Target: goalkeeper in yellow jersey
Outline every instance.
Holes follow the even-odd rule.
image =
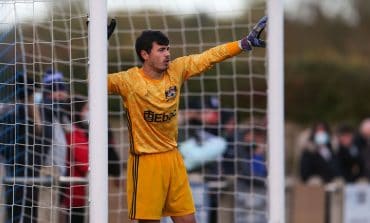
[[[267,22],[267,17],[263,17],[248,35],[241,40],[224,44],[210,49],[202,53],[178,58],[171,61],[169,39],[159,31],[145,31],[137,38],[135,46],[137,55],[143,63],[142,67],[134,67],[125,71],[108,75],[108,90],[110,94],[117,94],[122,97],[127,116],[128,126],[130,133],[130,147],[127,171],[127,196],[129,218],[140,222],[158,222],[162,216],[170,216],[175,223],[195,223],[195,209],[185,167],[177,146],[178,128],[177,119],[179,106],[180,90],[184,81],[211,68],[213,64],[220,62],[226,59],[237,55],[244,50],[248,51],[255,47],[265,47],[265,42],[259,38]]]

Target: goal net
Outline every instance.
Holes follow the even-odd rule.
[[[0,102],[1,110],[0,117],[1,195],[0,208],[1,222],[72,222],[72,216],[85,217],[87,223],[87,182],[86,178],[88,170],[88,144],[86,131],[88,127],[88,120],[82,116],[82,107],[87,101],[87,70],[88,66],[87,47],[87,30],[86,26],[87,14],[86,2],[80,1],[23,1],[5,0],[0,3],[1,16],[0,55]],[[75,135],[77,126],[80,131],[80,136]]]
[[[5,0],[0,3],[1,18],[0,27],[0,152],[1,186],[0,217],[2,222],[27,222],[31,219],[41,222],[69,222],[80,217],[88,223],[88,140],[88,113],[84,107],[88,102],[88,35],[87,28],[89,0]],[[239,223],[244,222],[262,223],[268,221],[267,146],[267,95],[266,50],[257,49],[224,61],[203,74],[187,81],[182,88],[179,116],[179,146],[186,164],[197,210],[196,217],[199,222]],[[170,38],[171,58],[198,53],[223,43],[238,40],[247,34],[258,20],[266,14],[266,1],[231,0],[227,1],[180,1],[176,0],[144,1],[128,1],[108,0],[108,16],[117,20],[117,27],[109,41],[108,54],[108,72],[115,72],[141,65],[134,48],[135,39],[144,29],[162,30]],[[127,222],[126,187],[126,166],[129,144],[127,125],[121,99],[117,96],[109,96],[109,222]],[[164,217],[163,222],[172,222]]]
[[[265,50],[257,49],[251,53],[244,53],[217,65],[202,75],[192,78],[185,83],[182,89],[180,111],[179,145],[189,172],[189,177],[197,210],[197,222],[267,222],[266,177],[266,106],[267,102],[266,87]],[[114,72],[127,69],[132,66],[141,66],[133,47],[137,36],[145,29],[160,30],[167,34],[170,40],[171,58],[176,58],[185,55],[200,53],[214,46],[239,39],[247,34],[252,27],[266,12],[266,2],[233,1],[160,1],[156,2],[146,1],[139,3],[128,1],[111,1],[109,15],[117,20],[117,29],[109,42],[109,71]],[[114,98],[115,103],[111,103],[119,118],[123,116],[119,98]],[[199,140],[199,144],[193,145],[194,139]],[[168,218],[163,222],[171,222]]]

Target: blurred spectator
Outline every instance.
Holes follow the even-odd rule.
[[[43,95],[41,105],[41,113],[43,126],[42,137],[43,154],[45,155],[44,165],[52,166],[56,166],[60,175],[65,175],[65,164],[67,149],[67,145],[65,137],[65,131],[62,124],[69,123],[69,114],[70,108],[66,107],[71,104],[68,101],[68,94],[65,82],[64,82],[62,73],[57,71],[49,70],[44,74],[42,82],[43,90]]]
[[[244,137],[245,143],[246,141],[249,145],[249,149],[251,149],[249,156],[250,161],[251,163],[250,167],[251,171],[252,171],[250,175],[253,177],[259,177],[266,178],[267,176],[265,147],[266,143],[266,135],[265,130],[262,130],[257,128],[252,131],[247,132]],[[262,185],[264,184],[264,180],[261,180],[260,184]],[[258,182],[258,179],[255,180]]]
[[[237,147],[236,158],[236,170],[235,175],[237,176],[235,206],[239,208],[236,210],[235,221],[237,223],[241,223],[246,221],[246,219],[253,219],[253,223],[266,223],[267,221],[266,216],[262,214],[266,209],[266,182],[267,178],[266,155],[265,147],[266,143],[266,130],[256,127],[245,130],[242,134],[241,140],[242,144]],[[262,196],[254,196],[257,194]]]
[[[214,135],[217,136],[221,134],[221,128],[220,124],[221,119],[219,110],[220,106],[219,98],[215,96],[209,96],[204,98],[204,106],[202,114],[202,119],[205,129],[205,131]]]
[[[266,129],[262,126],[258,127],[257,126],[247,130],[241,131],[236,128],[236,118],[233,112],[222,112],[221,117],[223,125],[223,136],[227,139],[228,145],[226,152],[224,153],[223,170],[223,174],[234,176],[232,175],[242,176],[238,183],[244,185],[250,184],[249,178],[254,176],[265,177],[267,176],[267,170],[265,164]]]
[[[73,126],[72,131],[67,132],[66,137],[69,148],[67,155],[67,171],[66,175],[72,177],[87,177],[89,160],[88,157],[88,142],[89,144],[88,135],[89,109],[86,97],[80,96],[75,96],[72,100],[72,120]],[[70,210],[69,217],[70,221],[66,222],[73,223],[83,223],[86,215],[85,210],[87,198],[87,185],[72,185],[64,191],[64,196],[62,199],[62,205]],[[114,150],[114,144],[113,135],[109,129],[108,136],[108,175],[116,177],[120,175],[121,171],[118,154]],[[119,181],[115,181],[116,186]]]
[[[335,155],[332,150],[331,139],[331,133],[328,125],[323,122],[319,122],[312,127],[310,134],[309,140],[306,145],[301,156],[300,161],[300,172],[301,178],[304,182],[308,182],[316,177],[321,181],[327,183],[333,180],[334,178],[339,176],[340,174],[338,163]]]
[[[265,184],[267,175],[266,158],[266,153],[265,149],[266,141],[266,133],[265,122],[260,126],[254,124],[252,128],[242,131],[237,128],[237,117],[235,111],[221,111],[222,134],[227,141],[228,145],[223,157],[223,164],[222,166],[223,174],[227,179],[232,180],[231,184],[225,189],[234,194],[232,199],[234,202],[233,206],[234,220],[235,223],[243,223],[247,221],[252,221],[256,223],[266,223],[268,219],[262,214],[266,209],[266,200],[264,199],[266,192]],[[251,194],[259,194],[262,196],[254,196]]]
[[[202,167],[203,164],[208,164],[213,161],[214,161],[222,155],[226,148],[226,141],[222,137],[218,137],[207,130],[214,128],[205,128],[204,120],[210,116],[215,117],[209,110],[211,109],[203,110],[200,101],[195,98],[191,98],[189,105],[188,110],[185,111],[185,115],[186,121],[189,125],[188,132],[188,139],[180,143],[180,149],[183,156],[186,168],[190,171],[193,171]]]
[[[364,173],[368,180],[370,180],[370,118],[366,118],[368,119],[363,120],[360,126],[359,133],[355,138],[355,144],[359,149],[363,158],[364,166]]]
[[[346,125],[341,125],[338,130],[338,161],[340,168],[342,177],[344,178],[346,182],[354,182],[360,178],[364,176],[364,165],[362,157],[359,149],[354,143],[354,135],[353,130],[350,126]]]
[[[67,164],[68,170],[66,175],[73,177],[86,177],[88,172],[88,133],[87,135],[88,127],[88,105],[86,99],[79,97],[75,97],[72,101],[72,118],[73,126],[72,131],[67,133],[66,137],[69,148],[67,158]],[[62,199],[62,205],[70,210],[69,216],[70,223],[83,223],[84,221],[86,201],[86,195],[87,185],[82,185],[72,185],[64,191],[65,195]]]
[[[226,140],[227,142],[227,148],[223,156],[222,167],[222,171],[224,175],[228,175],[233,176],[235,173],[235,166],[236,150],[237,142],[241,137],[236,127],[236,117],[233,111],[223,111],[221,113],[222,135]]]
[[[236,175],[241,176],[240,183],[241,187],[244,187],[247,183],[249,186],[251,179],[254,183],[264,187],[264,179],[260,179],[267,176],[265,147],[266,143],[266,134],[265,130],[258,128],[253,128],[247,130],[242,133],[242,143],[238,146],[236,155],[237,165]]]
[[[209,199],[211,209],[209,213],[208,222],[212,223],[217,222],[217,214],[216,209],[218,206],[218,200],[217,191],[220,184],[220,172],[221,168],[220,162],[222,155],[226,149],[227,144],[225,139],[217,135],[219,126],[219,115],[217,110],[219,105],[217,97],[207,97],[204,102],[205,109],[203,109],[201,101],[199,98],[195,98],[189,97],[189,106],[184,115],[185,116],[185,120],[189,125],[188,138],[179,144],[180,153],[182,153],[187,170],[191,172],[201,172],[207,185],[208,191],[207,195]]]
[[[5,183],[4,188],[6,204],[6,223],[26,223],[37,222],[37,212],[39,193],[37,178],[40,176],[40,172],[42,155],[39,145],[40,143],[38,135],[40,134],[40,115],[33,101],[34,87],[33,79],[29,78],[22,74],[17,73],[12,83],[14,87],[11,92],[15,92],[14,101],[8,104],[1,104],[0,109],[0,153],[3,158],[6,176],[3,180]]]

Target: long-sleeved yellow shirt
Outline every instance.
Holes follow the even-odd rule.
[[[178,122],[177,118],[180,98],[180,90],[183,82],[192,76],[199,74],[211,68],[213,64],[217,63],[234,56],[241,52],[237,42],[231,42],[210,49],[200,54],[191,55],[178,58],[170,62],[169,66],[160,80],[151,79],[146,76],[141,68],[135,67],[128,70],[108,75],[108,92],[111,94],[118,94],[122,97],[128,120],[128,126],[130,133],[130,153],[135,154],[156,153],[168,151],[177,148],[178,126]]]

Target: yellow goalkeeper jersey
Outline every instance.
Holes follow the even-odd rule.
[[[144,74],[142,68],[134,67],[126,71],[114,73],[108,75],[108,90],[109,94],[117,94],[122,97],[127,116],[128,126],[130,133],[130,152],[137,155],[142,154],[165,152],[177,148],[178,128],[178,119],[177,121],[180,97],[180,90],[183,82],[193,75],[199,74],[211,68],[213,64],[219,62],[236,55],[241,52],[237,42],[231,42],[210,49],[200,54],[191,55],[178,58],[170,62],[169,66],[160,80],[151,79]]]

